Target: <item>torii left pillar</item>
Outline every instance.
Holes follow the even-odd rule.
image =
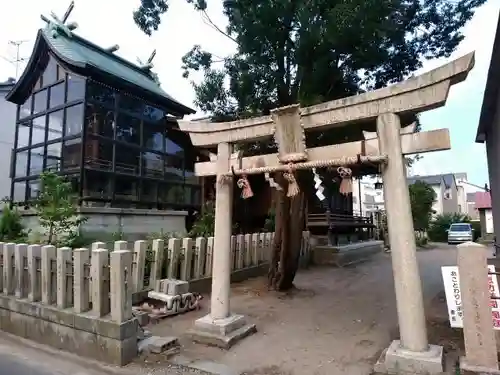
[[[218,346],[227,349],[239,340],[255,332],[257,326],[247,324],[243,315],[231,314],[230,307],[231,247],[232,223],[233,181],[224,177],[230,169],[231,155],[231,144],[221,142],[218,146],[217,159],[217,172],[215,214],[215,224],[212,277],[211,306],[209,314],[195,321],[194,328],[189,333],[192,339],[197,342]]]

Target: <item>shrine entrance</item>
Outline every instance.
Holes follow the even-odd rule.
[[[288,198],[299,193],[300,187],[295,177],[297,171],[327,168],[345,168],[366,164],[376,165],[382,175],[397,306],[400,340],[395,340],[381,357],[385,371],[394,373],[400,371],[438,373],[443,371],[442,347],[428,344],[420,276],[416,256],[415,238],[406,175],[404,155],[451,149],[448,129],[414,133],[414,126],[401,128],[401,116],[412,115],[444,105],[451,86],[464,80],[474,64],[474,54],[472,53],[434,70],[392,86],[351,97],[332,101],[305,108],[295,105],[274,109],[269,116],[222,123],[179,121],[180,129],[190,134],[193,145],[206,148],[217,147],[217,154],[210,154],[210,161],[195,163],[195,175],[200,176],[217,176],[215,203],[215,237],[213,261],[211,305],[210,313],[196,321],[192,336],[197,341],[228,347],[235,341],[255,332],[255,325],[248,324],[244,316],[230,313],[230,244],[232,220],[233,185],[236,179],[244,194],[252,194],[246,176],[254,174],[266,174],[272,185],[277,183],[271,178],[281,172],[287,184],[278,188],[286,189]],[[370,123],[376,132],[365,132],[363,140],[321,147],[305,148],[307,131],[325,130],[342,126],[349,126],[357,122]],[[279,153],[246,157],[232,147],[240,143],[253,141],[274,137]]]

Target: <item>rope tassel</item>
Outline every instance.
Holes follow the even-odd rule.
[[[246,175],[242,175],[238,181],[237,182],[238,187],[242,190],[241,197],[244,199],[250,198],[254,195],[247,177]]]
[[[283,176],[288,182],[288,189],[287,196],[289,197],[293,197],[297,195],[300,191],[299,187],[292,170],[290,167],[288,171],[284,173]]]
[[[352,193],[352,169],[343,167],[339,167],[338,166],[337,171],[342,180],[340,184],[339,191],[341,194],[346,195]]]

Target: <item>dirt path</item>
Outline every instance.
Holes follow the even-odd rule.
[[[299,273],[296,280],[298,291],[290,295],[278,295],[267,291],[264,278],[255,279],[233,286],[230,310],[246,315],[250,321],[257,324],[258,333],[244,340],[229,351],[193,344],[181,336],[190,327],[195,319],[207,313],[208,298],[204,300],[204,309],[165,320],[161,323],[152,327],[153,335],[180,335],[183,346],[182,353],[191,358],[212,360],[253,375],[299,375],[303,374],[320,375],[333,375],[337,374],[362,375],[370,374],[374,364],[380,353],[398,333],[390,254],[379,254],[372,261],[349,268],[314,268]],[[441,246],[437,248],[417,252],[423,283],[424,297],[428,303],[442,288],[440,266],[456,264],[456,254],[453,247]]]

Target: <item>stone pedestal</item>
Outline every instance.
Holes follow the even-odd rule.
[[[247,324],[244,316],[232,314],[228,318],[213,320],[210,314],[195,321],[194,328],[188,332],[189,336],[196,342],[213,346],[216,346],[224,349],[228,349],[238,341],[256,332],[256,328],[255,324]]]
[[[375,372],[391,374],[438,374],[443,372],[443,365],[443,347],[435,345],[429,345],[428,350],[421,352],[410,351],[403,348],[399,340],[394,340],[389,347],[381,355],[374,368]]]

